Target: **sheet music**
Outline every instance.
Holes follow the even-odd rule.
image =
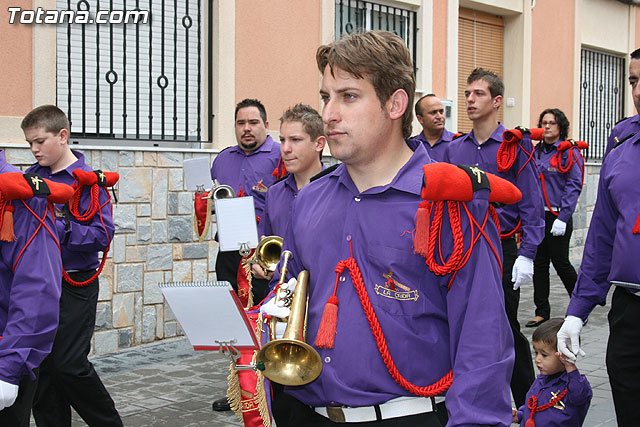
[[[164,296],[195,350],[218,350],[220,346],[216,341],[222,342],[236,340],[235,347],[239,349],[258,349],[259,345],[247,317],[237,296],[228,282],[224,281],[216,282],[178,282],[160,283],[159,286]]]
[[[191,159],[185,159],[183,162],[183,167],[185,175],[186,186],[188,191],[209,190],[213,187],[213,182],[211,178],[210,166],[208,157],[198,157]]]
[[[250,248],[255,248],[258,243],[258,237],[253,196],[247,196],[249,197],[229,198],[214,200],[218,234],[218,239],[220,246],[220,251],[235,251],[239,250],[242,243],[248,243]]]

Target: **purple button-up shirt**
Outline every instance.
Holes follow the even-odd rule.
[[[570,373],[565,372],[551,376],[539,374],[526,395],[526,402],[532,396],[537,396],[538,400],[537,405],[539,407],[546,404],[552,400],[566,388],[567,392],[564,398],[557,404],[535,414],[533,418],[536,426],[553,427],[582,427],[592,398],[592,389],[586,377],[576,370]],[[525,427],[526,423],[532,413],[526,404],[518,409],[518,417],[521,421],[521,427]]]
[[[522,194],[522,198],[517,204],[510,204],[497,209],[500,220],[501,232],[507,233],[513,230],[520,220],[522,226],[523,236],[518,254],[534,260],[538,245],[543,241],[545,231],[544,212],[544,203],[535,162],[530,160],[527,164],[528,155],[518,148],[516,161],[507,173],[498,172],[497,165],[497,156],[498,150],[503,140],[504,126],[500,124],[488,140],[481,144],[475,139],[473,131],[449,143],[445,155],[444,161],[454,164],[477,166],[486,172],[498,175],[517,186]],[[530,140],[525,138],[522,142],[527,150],[534,150]],[[520,174],[516,180],[517,173],[521,170]]]
[[[241,189],[245,196],[253,196],[256,215],[262,219],[264,215],[266,191],[277,180],[272,174],[276,167],[280,156],[280,144],[275,141],[268,135],[266,141],[256,150],[247,154],[236,145],[223,150],[214,159],[211,170],[211,179],[217,179],[219,183],[231,186],[238,195]]]
[[[583,257],[575,287],[567,311],[567,315],[573,315],[585,320],[596,305],[604,305],[611,281],[619,281],[640,284],[640,270],[636,256],[640,253],[640,234],[633,234],[632,230],[640,212],[640,167],[640,135],[639,133],[610,152],[603,161],[600,173],[597,198],[585,244]]]
[[[514,359],[512,334],[504,310],[504,301],[498,261],[484,238],[478,241],[467,264],[458,273],[449,292],[447,286],[451,276],[436,276],[428,270],[424,258],[413,252],[413,233],[423,177],[422,165],[431,163],[425,149],[421,145],[389,184],[359,192],[344,165],[308,185],[297,196],[290,231],[283,245],[294,253],[289,272],[294,276],[304,269],[310,272],[310,292],[307,320],[307,343],[314,342],[326,302],[333,292],[338,261],[349,259],[351,245],[369,297],[387,342],[389,351],[400,373],[414,385],[427,386],[439,380],[452,369],[454,382],[446,394],[450,426],[476,424],[508,426],[511,422],[509,383]],[[323,372],[314,382],[300,387],[287,387],[287,392],[310,406],[368,406],[382,403],[397,397],[412,395],[392,378],[380,354],[349,272],[345,270],[338,279],[337,295],[339,302],[337,330],[334,349],[317,349],[323,361]],[[482,223],[488,208],[488,190],[479,190],[474,201],[466,203],[476,220]],[[443,256],[448,257],[453,247],[449,231],[443,231]],[[487,232],[494,247],[499,247],[497,228],[489,226]],[[462,225],[467,247],[470,239],[469,221],[463,213]],[[396,283],[395,292],[385,285],[390,278]],[[445,230],[450,222],[445,214]]]
[[[407,140],[407,143],[414,151],[418,144],[424,145],[431,159],[437,162],[445,161],[444,159],[447,143],[451,142],[454,134],[445,128],[441,136],[433,146],[430,145],[425,136],[423,131],[419,134]]]
[[[608,138],[605,153],[606,156],[611,150],[618,142],[631,135],[634,135],[640,132],[640,116],[636,114],[621,121],[613,128]]]
[[[98,252],[107,249],[113,237],[115,229],[112,216],[112,208],[110,203],[106,203],[109,198],[106,188],[99,188],[99,205],[105,204],[100,211],[96,213],[92,219],[86,222],[80,222],[71,215],[65,221],[64,205],[55,204],[56,218],[57,216],[56,227],[62,250],[62,257],[63,265],[66,271],[78,270],[83,271],[99,268],[100,263]],[[70,185],[74,183],[73,170],[80,169],[86,171],[93,171],[85,162],[82,152],[71,150],[78,160],[66,168],[53,174],[49,167],[42,167],[37,163],[28,168],[28,172],[35,173],[50,180]],[[90,205],[91,197],[90,187],[84,187],[79,206],[80,213],[84,213]]]
[[[557,147],[561,141],[557,141],[551,146],[541,142],[536,147],[534,156],[538,170],[544,177],[544,181],[547,200],[552,208],[560,207],[558,219],[567,223],[575,210],[576,205],[582,189],[582,173],[584,166],[584,161],[578,148],[572,147],[562,153],[561,158],[561,165],[567,165],[569,153],[573,152],[574,162],[568,172],[561,172],[556,168],[550,166],[550,159],[558,154]]]
[[[61,288],[62,268],[59,249],[56,242],[46,229],[41,228],[22,254],[14,269],[14,264],[25,246],[41,224],[19,199],[11,202],[15,209],[13,213],[15,240],[11,242],[0,241],[0,336],[0,380],[17,385],[23,377],[28,376],[35,380],[32,370],[38,366],[50,352],[58,325],[59,303]],[[38,215],[44,218],[44,224],[55,234],[54,220],[50,210],[45,217],[48,202],[45,197],[35,197],[24,202]],[[6,162],[4,152],[0,149],[0,173],[20,171]]]

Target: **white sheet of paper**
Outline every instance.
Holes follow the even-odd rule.
[[[218,239],[220,246],[220,251],[224,252],[229,251],[239,250],[242,243],[248,243],[250,248],[255,248],[258,243],[258,237],[253,196],[220,199],[214,200],[217,223]]]
[[[183,160],[183,166],[187,190],[191,191],[195,191],[199,189],[209,190],[213,187],[213,183],[211,176],[210,166],[208,157],[200,157],[196,158]]]
[[[255,334],[251,330],[250,323],[237,296],[228,281],[220,282],[180,282],[160,283],[159,286],[164,296],[195,350],[219,350],[219,345],[216,341],[222,342],[236,340],[235,347],[239,349],[255,349],[259,347]]]

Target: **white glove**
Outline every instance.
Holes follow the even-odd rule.
[[[575,363],[578,356],[585,356],[585,353],[580,348],[579,338],[581,330],[583,326],[583,321],[579,317],[568,315],[557,334],[557,345],[558,351],[568,357],[569,361]],[[569,349],[567,344],[571,344],[571,349]]]
[[[260,308],[260,312],[264,315],[268,315],[282,319],[287,318],[290,314],[290,308],[285,305],[284,299],[289,295],[287,291],[291,292],[291,296],[295,289],[297,282],[296,278],[291,278],[287,283],[283,283],[280,287],[280,300],[275,297],[263,304]]]
[[[562,236],[565,234],[566,230],[567,223],[564,222],[556,218],[552,225],[550,232],[553,236]]]
[[[0,410],[12,406],[17,398],[19,386],[0,380]]]
[[[524,256],[518,256],[514,264],[512,271],[512,281],[514,284],[512,289],[517,290],[521,287],[520,286],[526,283],[531,281],[533,277],[533,260]]]

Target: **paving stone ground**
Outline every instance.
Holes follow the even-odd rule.
[[[228,359],[212,352],[194,352],[186,338],[175,338],[93,358],[93,363],[111,394],[122,417],[125,427],[157,426],[186,427],[199,426],[222,427],[243,425],[232,412],[212,412],[211,406],[212,401],[225,395],[228,371]],[[617,425],[605,365],[605,352],[608,333],[606,314],[609,306],[596,308],[583,330],[582,341],[587,356],[580,361],[578,366],[581,372],[586,374],[592,386],[594,395],[588,415],[584,425],[590,427],[604,426],[612,427]],[[557,276],[552,276],[551,295],[552,317],[562,317],[569,299]],[[532,299],[532,284],[522,290],[519,318],[526,336],[530,339],[533,329],[523,327],[535,314]],[[78,416],[74,414],[73,427],[87,426]]]

